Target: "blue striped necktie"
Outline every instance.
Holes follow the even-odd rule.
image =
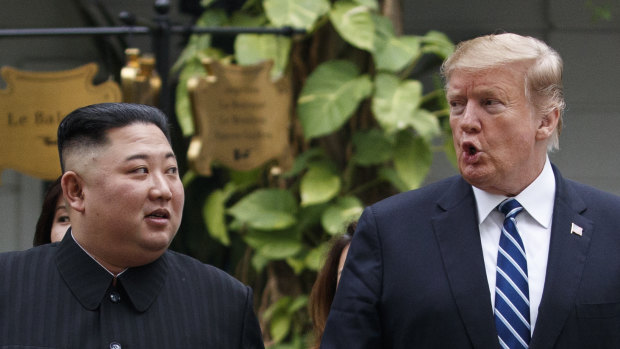
[[[523,209],[520,203],[512,197],[501,203],[498,208],[505,216],[499,244],[496,273],[495,322],[501,348],[528,348],[531,334],[529,293],[527,263],[524,246],[516,226],[515,218]]]

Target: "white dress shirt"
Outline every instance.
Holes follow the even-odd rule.
[[[540,175],[526,188],[514,198],[525,208],[516,218],[517,227],[524,244],[527,262],[529,285],[530,313],[531,332],[533,334],[544,285],[548,258],[555,193],[555,178],[548,157]],[[495,208],[508,197],[488,193],[477,188],[473,187],[478,210],[478,220],[486,272],[492,303],[494,310],[497,255],[504,215]]]

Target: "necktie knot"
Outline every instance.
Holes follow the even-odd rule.
[[[517,216],[523,209],[523,207],[517,200],[513,198],[510,198],[503,201],[503,202],[499,204],[498,209],[501,212],[507,217],[505,218],[513,218]]]

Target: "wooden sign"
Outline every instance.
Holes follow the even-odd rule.
[[[289,140],[290,116],[292,104],[292,95],[289,77],[285,77],[273,82],[270,77],[272,62],[267,62],[251,66],[225,65],[214,61],[205,64],[209,75],[203,78],[190,80],[188,85],[193,111],[196,134],[192,139],[188,152],[188,160],[196,172],[205,175],[211,175],[211,164],[214,160],[227,167],[237,170],[252,170],[272,159],[278,159],[281,166],[286,168],[290,165]]]
[[[79,107],[102,102],[121,102],[121,92],[117,84],[111,80],[97,86],[92,85],[92,80],[98,69],[97,64],[91,63],[75,69],[55,72],[36,72],[24,71],[9,67],[3,67],[0,72],[8,88],[0,91],[0,171],[10,168],[32,176],[48,180],[54,180],[61,174],[57,146],[57,129],[60,122],[68,113]]]

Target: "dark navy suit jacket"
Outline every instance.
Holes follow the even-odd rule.
[[[178,253],[168,251],[151,264],[127,270],[119,276],[116,285],[111,284],[113,277],[84,252],[67,232],[63,242],[45,245],[24,251],[0,254],[0,348],[103,348],[122,349],[145,348],[263,348],[260,329],[252,307],[252,290],[220,270]]]
[[[361,218],[354,236],[328,320],[321,348],[499,348],[485,270],[477,219],[475,199],[470,185],[458,176],[416,190],[394,196],[367,208]],[[555,167],[556,192],[546,278],[537,321],[529,348],[620,348],[620,198],[604,192],[564,179]],[[572,223],[584,228],[581,236],[571,233]]]

